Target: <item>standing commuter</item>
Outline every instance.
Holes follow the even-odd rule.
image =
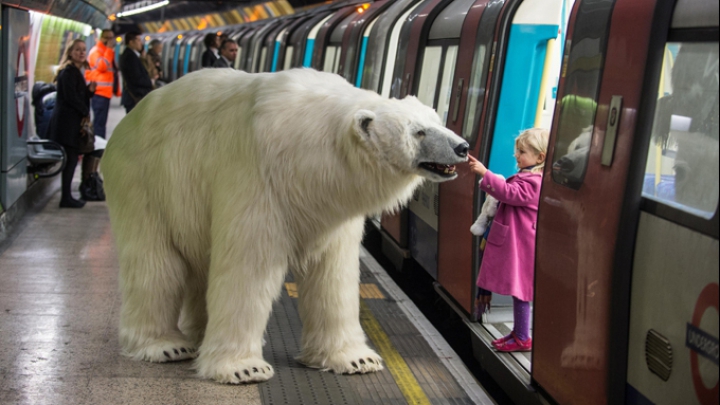
[[[148,57],[147,53],[144,48],[141,48],[140,53],[140,59],[143,66],[147,71],[153,85],[153,89],[157,88],[156,81],[159,76],[159,74],[152,60]]]
[[[202,67],[213,67],[214,63],[219,57],[219,36],[214,33],[209,33],[205,36],[203,41],[206,49],[202,55],[201,64]]]
[[[155,81],[155,88],[160,87],[167,83],[167,82],[163,75],[161,56],[163,46],[162,42],[158,39],[154,39],[150,41],[146,57],[145,57],[148,65],[152,66],[157,73],[157,78]],[[150,76],[152,77],[152,73]]]
[[[62,172],[61,198],[60,203],[60,208],[82,208],[86,201],[74,199],[71,194],[71,184],[79,158],[81,143],[80,135],[81,121],[90,115],[90,100],[96,90],[96,82],[86,83],[82,70],[87,68],[86,53],[86,45],[83,40],[75,39],[67,50],[55,80],[57,89],[56,101],[49,127],[48,138],[57,142],[64,147],[67,157],[66,165]]]
[[[515,157],[520,171],[506,180],[491,172],[480,162],[469,155],[470,170],[481,177],[480,188],[499,201],[497,212],[490,228],[476,285],[481,289],[513,297],[514,328],[510,335],[492,341],[493,346],[500,352],[530,351],[532,347],[532,339],[530,335],[530,303],[533,299],[536,224],[542,177],[545,162],[549,132],[544,129],[535,128],[524,131],[515,141]]]
[[[140,58],[143,45],[142,39],[139,32],[128,32],[125,36],[125,42],[126,48],[120,58],[120,68],[122,75],[124,86],[121,101],[128,114],[134,108],[137,103],[153,89],[153,85],[151,79]]]
[[[220,57],[214,62],[213,67],[216,68],[233,68],[235,60],[237,56],[238,50],[238,45],[234,41],[229,39],[224,39],[220,47]]]
[[[92,99],[93,123],[95,135],[106,138],[106,126],[111,99],[113,95],[120,96],[117,73],[115,62],[115,53],[113,48],[114,40],[114,35],[112,30],[108,29],[103,29],[101,33],[99,40],[89,53],[88,58],[89,69],[85,70],[85,79],[89,82],[93,81],[97,83],[96,92]]]

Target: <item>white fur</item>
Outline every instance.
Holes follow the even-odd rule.
[[[485,232],[488,224],[492,218],[496,215],[498,206],[499,204],[498,200],[489,194],[486,194],[486,198],[481,209],[481,213],[473,224],[470,229],[471,233],[478,236],[482,236]],[[501,178],[504,179],[504,176],[500,175],[496,175]]]
[[[463,140],[443,128],[436,113],[413,98],[389,100],[367,91],[354,88],[337,75],[301,70],[253,75],[229,69],[208,69],[190,74],[151,93],[120,122],[108,144],[103,163],[108,205],[119,254],[122,301],[120,339],[124,354],[134,358],[160,362],[194,357],[193,348],[200,347],[195,366],[200,376],[228,384],[268,380],[275,372],[262,358],[262,335],[288,269],[292,270],[299,287],[299,310],[303,325],[302,348],[297,360],[309,366],[343,373],[368,372],[382,369],[382,359],[368,347],[359,320],[359,247],[366,215],[395,209],[407,201],[424,177],[416,162],[427,158],[416,131],[430,129],[454,142]]]

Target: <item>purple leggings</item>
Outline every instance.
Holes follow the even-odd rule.
[[[515,334],[520,340],[525,341],[530,337],[529,331],[530,323],[530,303],[519,299],[513,296],[514,330]]]

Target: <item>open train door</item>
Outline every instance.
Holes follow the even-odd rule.
[[[537,241],[533,366],[532,375],[535,385],[559,403],[608,404],[633,403],[717,403],[718,269],[718,2],[646,0],[577,1],[571,17],[557,105],[540,202]],[[673,68],[663,67],[663,58],[675,61]]]

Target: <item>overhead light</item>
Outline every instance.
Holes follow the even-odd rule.
[[[140,6],[126,11],[117,13],[117,17],[119,18],[146,12],[165,6],[169,4],[169,0],[164,0],[159,2],[151,1],[139,2],[134,4],[144,4]]]

